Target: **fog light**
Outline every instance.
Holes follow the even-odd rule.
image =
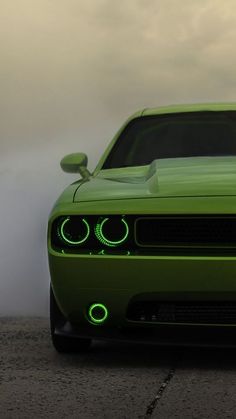
[[[98,303],[94,303],[89,307],[88,314],[89,319],[92,323],[96,324],[100,324],[104,322],[107,319],[108,315],[108,311],[104,304]]]

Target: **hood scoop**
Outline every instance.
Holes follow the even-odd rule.
[[[226,156],[228,157],[201,157],[187,158],[169,159],[155,160],[150,166],[147,181],[150,193],[154,194],[158,193],[162,196],[207,196],[230,195],[236,195],[236,157]]]

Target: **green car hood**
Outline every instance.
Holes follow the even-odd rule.
[[[184,158],[162,159],[154,161],[148,166],[102,170],[88,181],[81,184],[78,188],[74,196],[74,202],[94,201],[152,197],[161,197],[220,196],[231,196],[236,195],[236,156],[227,156],[225,157],[198,157]]]

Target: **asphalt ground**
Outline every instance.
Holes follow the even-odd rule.
[[[39,318],[0,318],[0,419],[74,418],[141,419],[156,418],[167,419],[178,418],[182,419],[189,418],[203,419],[210,418],[236,418],[236,349],[188,348],[159,347],[154,345],[102,342],[95,342],[87,354],[62,355],[55,352],[51,344],[47,319]]]

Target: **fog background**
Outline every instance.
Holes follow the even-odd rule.
[[[236,71],[236,6],[234,0],[160,0],[134,0],[114,2],[107,0],[0,0],[0,152],[0,188],[1,192],[0,221],[1,225],[0,244],[1,277],[0,288],[0,315],[47,315],[49,278],[46,249],[46,232],[48,215],[56,198],[66,185],[76,180],[76,176],[63,173],[60,169],[59,162],[63,155],[70,152],[83,151],[89,155],[89,168],[93,169],[104,148],[127,117],[138,109],[166,104],[213,101],[236,101],[235,75]]]

